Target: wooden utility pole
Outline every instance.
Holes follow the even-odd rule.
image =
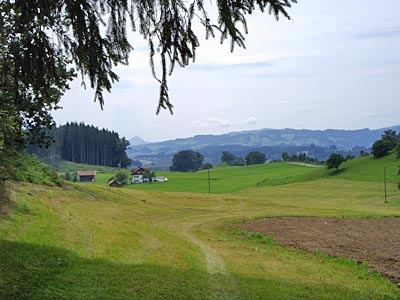
[[[387,195],[386,180],[386,168],[384,165],[384,200],[385,198],[384,203],[388,203],[387,199]]]
[[[209,195],[211,193],[210,178],[210,169],[208,169],[208,189]]]

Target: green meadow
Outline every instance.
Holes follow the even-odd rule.
[[[393,183],[397,183],[400,179],[397,174],[400,164],[395,157],[395,152],[390,155],[380,159],[375,159],[371,156],[349,160],[341,165],[339,171],[333,170],[328,170],[324,165],[305,165],[293,163],[280,162],[261,165],[254,165],[242,167],[221,167],[210,170],[210,190],[212,194],[234,193],[244,189],[252,187],[273,186],[299,182],[303,182],[323,178],[338,178],[352,180],[364,181],[383,182],[384,178],[384,167],[386,167],[387,178],[387,182]],[[149,191],[170,192],[184,192],[205,193],[209,193],[208,176],[208,170],[196,172],[156,172],[157,176],[166,176],[170,181],[161,183],[139,184],[134,185],[128,184],[124,188]],[[103,171],[99,169],[100,171],[96,177],[95,185],[102,186],[107,186],[108,179],[118,172],[118,169],[107,169]],[[129,170],[122,170],[128,174]]]
[[[366,265],[347,259],[329,257],[319,253],[310,253],[280,246],[270,238],[248,235],[236,231],[235,224],[254,218],[286,216],[377,217],[400,216],[400,195],[397,189],[398,160],[392,155],[384,159],[361,158],[346,162],[338,172],[321,168],[280,163],[247,167],[217,168],[211,171],[211,194],[208,194],[208,172],[184,173],[156,173],[169,178],[169,182],[135,185],[122,188],[109,188],[104,185],[112,172],[99,173],[95,184],[68,184],[63,187],[49,187],[24,183],[11,183],[12,201],[0,216],[0,299],[213,299],[396,299],[400,299],[398,287],[377,273],[369,271]],[[388,173],[388,204],[383,203],[383,169],[385,165]]]

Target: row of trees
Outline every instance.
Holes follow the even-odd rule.
[[[211,163],[203,163],[204,157],[201,153],[191,150],[183,150],[174,154],[172,161],[172,165],[170,168],[171,171],[185,172],[190,171],[197,171],[200,169],[210,169],[213,167]],[[221,158],[221,162],[226,164],[230,166],[240,166],[256,164],[262,164],[266,162],[266,158],[265,154],[257,151],[249,152],[244,161],[241,157],[237,157],[228,151],[223,151]]]
[[[285,161],[290,161],[309,162],[318,162],[318,159],[310,157],[309,157],[307,153],[302,153],[289,155],[288,152],[283,152],[282,155],[282,160]]]
[[[240,166],[256,164],[262,164],[266,162],[266,156],[265,154],[258,151],[252,151],[248,153],[244,159],[240,157],[235,156],[235,155],[228,151],[223,151],[222,154],[221,158],[221,162],[226,164],[230,166]]]
[[[28,151],[37,155],[51,160],[60,158],[66,160],[74,162],[95,165],[125,168],[131,164],[131,160],[127,157],[126,152],[129,142],[124,137],[120,138],[118,133],[104,129],[98,129],[97,127],[86,125],[83,123],[68,123],[49,132],[49,135],[54,139],[54,143],[48,148],[42,148],[33,145],[28,147]]]

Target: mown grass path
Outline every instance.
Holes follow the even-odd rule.
[[[235,222],[248,218],[276,216],[310,216],[367,217],[400,216],[400,200],[395,184],[389,184],[389,204],[383,204],[381,183],[327,178],[312,181],[267,187],[251,188],[232,194],[213,195],[189,193],[152,192],[104,188],[91,185],[78,185],[65,189],[28,185],[14,186],[14,201],[9,213],[0,220],[0,299],[202,299],[360,299],[400,299],[397,287],[377,274],[368,272],[366,267],[344,259],[334,259],[321,255],[283,248],[260,237],[246,236],[235,231]]]

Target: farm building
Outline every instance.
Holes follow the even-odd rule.
[[[144,178],[144,176],[143,176],[145,172],[150,173],[150,169],[149,168],[145,168],[139,167],[131,170],[132,180],[131,179],[132,184],[142,183],[147,182],[149,182],[149,178]]]
[[[96,171],[77,171],[77,175],[79,176],[79,181],[82,182],[93,182],[95,181]]]
[[[109,181],[108,184],[109,187],[118,187],[116,188],[120,187],[120,184],[119,184],[113,179]]]

